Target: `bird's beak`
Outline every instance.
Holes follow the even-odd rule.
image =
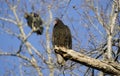
[[[57,25],[57,20],[56,20],[53,22],[55,26],[56,23]]]

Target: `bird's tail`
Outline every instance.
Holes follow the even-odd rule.
[[[64,66],[66,61],[60,54],[56,54],[57,56],[57,62],[59,65]]]

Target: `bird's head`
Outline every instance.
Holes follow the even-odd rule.
[[[26,12],[24,15],[24,18],[28,19],[30,15]]]
[[[58,18],[56,18],[54,22],[54,25],[61,24],[63,24],[63,22]]]

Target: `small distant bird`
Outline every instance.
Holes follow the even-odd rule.
[[[25,13],[25,15],[24,16],[27,21],[28,26],[34,31],[32,32],[38,33],[36,34],[42,35],[43,31],[43,25],[42,27],[43,22],[41,18],[37,13],[32,12],[29,14],[30,13]]]
[[[53,47],[57,46],[58,47],[63,47],[67,49],[72,49],[72,39],[70,30],[68,26],[64,25],[64,24],[60,19],[56,18],[55,23],[53,30],[52,37],[52,41]],[[56,53],[57,59],[58,64],[59,64],[63,66],[68,59],[69,58],[62,57],[66,55],[61,55],[58,53]],[[56,51],[56,49],[53,50]]]

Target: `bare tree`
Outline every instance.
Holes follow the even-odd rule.
[[[120,27],[120,16],[119,18],[120,12],[120,0],[62,0],[64,1],[58,0],[52,0],[48,1],[44,0],[25,0],[27,1],[21,0],[0,0],[0,43],[1,41],[0,48],[0,63],[8,65],[9,64],[11,64],[11,67],[7,68],[9,67],[3,69],[2,65],[0,65],[4,71],[8,70],[5,74],[0,72],[0,74],[7,76],[5,75],[28,76],[26,75],[33,76],[57,76],[61,75],[66,76],[66,75],[77,76],[102,76],[109,75],[113,76],[114,75],[119,76],[120,74],[120,37],[120,31],[119,33]],[[60,48],[56,47],[56,49],[61,49],[62,54],[68,54],[64,57],[69,57],[69,61],[67,61],[65,65],[62,67],[59,66],[56,61],[56,57],[51,44],[51,31],[53,26],[53,22],[55,17],[59,17],[64,23],[70,27],[72,35],[73,43],[73,49],[66,49],[62,47]],[[43,23],[44,31],[43,35],[37,35],[37,34],[33,32],[33,30],[29,28],[26,21],[24,17],[25,12],[29,13],[32,12],[38,13],[41,17],[44,22]],[[11,45],[6,45],[9,44]],[[11,47],[13,48],[8,48]]]

